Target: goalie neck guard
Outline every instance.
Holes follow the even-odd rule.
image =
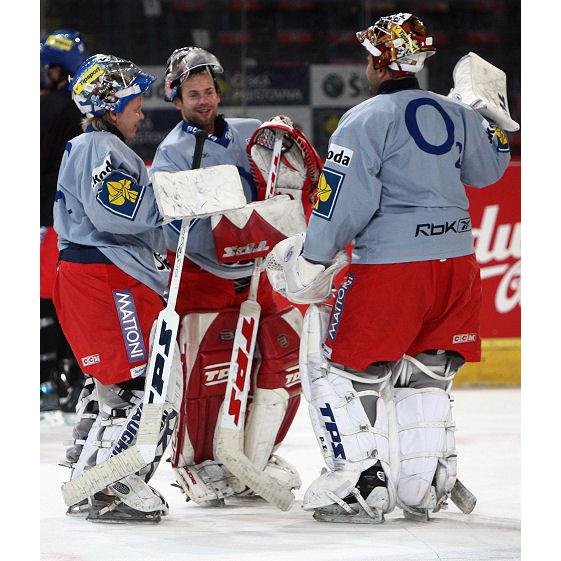
[[[431,56],[436,52],[433,37],[429,36],[428,29],[418,17],[408,13],[399,13],[380,18],[370,27],[356,33],[357,39],[372,56],[374,69],[380,69],[386,66],[395,71],[414,73],[419,72],[423,67],[427,58]]]
[[[272,156],[276,130],[284,133],[281,159],[274,194],[288,194],[293,198],[301,198],[306,212],[311,204],[319,179],[323,163],[318,153],[303,132],[293,126],[292,122],[288,117],[278,116],[262,124],[253,134],[248,143],[247,148],[251,172],[257,187],[259,201],[265,198],[267,179]]]

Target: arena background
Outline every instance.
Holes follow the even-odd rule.
[[[85,34],[91,54],[102,52],[129,59],[159,78],[144,104],[146,117],[133,147],[149,165],[159,143],[180,118],[178,112],[163,100],[162,78],[167,58],[175,48],[195,44],[213,52],[226,69],[222,77],[222,109],[226,116],[251,116],[264,120],[277,114],[288,114],[309,137],[324,158],[328,140],[343,112],[369,96],[364,74],[364,53],[353,33],[372,24],[378,17],[399,11],[409,11],[419,16],[435,38],[438,52],[419,76],[422,87],[446,95],[452,86],[452,70],[460,57],[472,51],[504,70],[508,78],[508,99],[512,118],[521,123],[520,0],[410,0],[406,2],[359,0],[42,0],[40,11],[41,37],[56,28],[73,28]],[[487,190],[468,189],[478,258],[482,268],[484,307],[482,318],[483,358],[482,363],[466,365],[457,376],[456,385],[520,385],[520,217],[521,133],[508,134],[514,159],[503,179]]]

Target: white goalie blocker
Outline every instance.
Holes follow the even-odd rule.
[[[140,422],[135,444],[86,471],[62,485],[62,492],[65,503],[69,506],[74,505],[118,481],[137,472],[152,462],[156,456],[162,422],[175,351],[179,319],[175,306],[187,239],[188,227],[183,226],[191,219],[202,218],[240,208],[247,203],[237,168],[232,165],[222,165],[201,169],[196,169],[180,172],[156,172],[153,177],[153,186],[158,207],[165,221],[182,218],[183,223],[174,266],[167,305],[158,316],[156,331],[157,335],[150,350]]]
[[[471,51],[458,61],[453,71],[454,86],[447,96],[471,106],[486,118],[492,121],[503,130],[509,132],[517,132],[521,126],[511,118],[508,105],[506,86],[506,73]]]

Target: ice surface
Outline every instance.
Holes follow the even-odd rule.
[[[71,428],[67,426],[41,427],[41,461],[40,548],[42,561],[321,561],[462,561],[519,560],[521,547],[520,510],[520,389],[459,389],[454,392],[460,479],[478,498],[476,509],[470,516],[463,515],[452,503],[447,511],[437,513],[429,523],[406,521],[397,509],[382,526],[317,523],[301,507],[303,492],[320,471],[323,464],[308,420],[306,404],[302,403],[291,431],[278,453],[299,468],[304,486],[296,493],[297,502],[289,512],[282,512],[259,499],[237,499],[221,509],[207,509],[185,502],[178,489],[170,486],[174,479],[168,462],[162,463],[151,484],[164,494],[170,505],[170,513],[159,525],[147,526],[96,524],[67,516],[59,488],[70,472],[56,464],[64,455],[63,441],[70,437]]]

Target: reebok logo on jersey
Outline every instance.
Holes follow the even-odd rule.
[[[340,146],[336,144],[330,144],[328,150],[326,161],[329,161],[343,166],[348,167],[353,157],[354,151],[348,148]]]
[[[466,334],[458,334],[454,335],[452,340],[453,344],[459,344],[464,343],[475,342],[477,338],[477,334],[473,333],[468,333]]]
[[[324,168],[320,176],[317,189],[317,199],[312,213],[324,219],[330,220],[332,215],[335,204],[341,187],[345,178],[345,174],[328,168]]]
[[[416,228],[415,237],[424,236],[430,237],[444,235],[450,233],[462,233],[471,231],[471,221],[470,216],[450,222],[447,221],[443,224],[439,224],[429,223],[417,224]]]

